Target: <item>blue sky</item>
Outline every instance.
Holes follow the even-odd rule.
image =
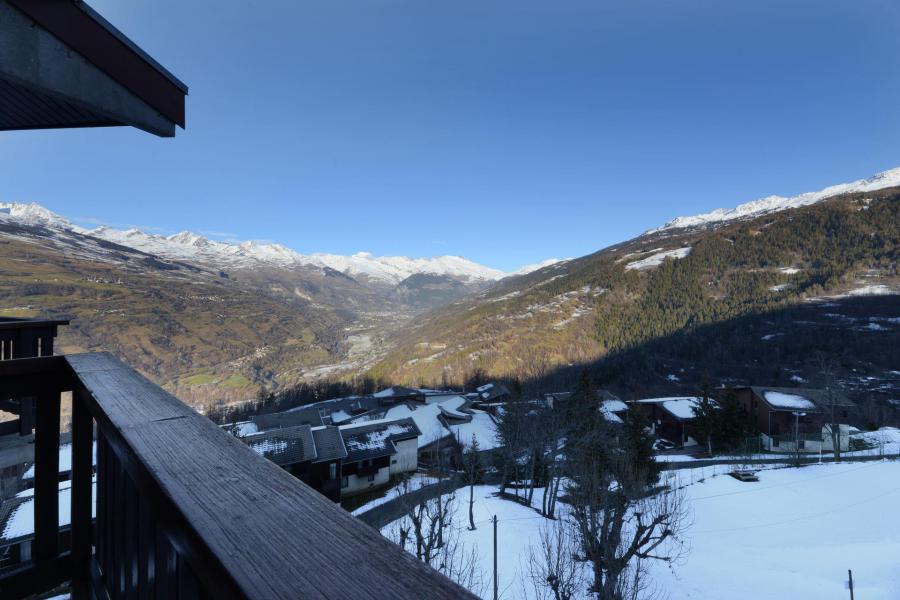
[[[579,256],[633,236],[678,215],[697,213],[775,193],[789,195],[863,177],[900,164],[900,3],[894,0],[759,0],[727,3],[720,0],[517,1],[294,0],[253,3],[218,0],[93,0],[94,7],[190,86],[186,130],[167,140],[126,128],[14,133],[0,135],[0,201],[38,202],[68,217],[166,232],[188,229],[226,238],[275,240],[299,251],[423,256],[457,254],[506,270],[549,257]]]

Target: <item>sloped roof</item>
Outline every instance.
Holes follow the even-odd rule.
[[[319,410],[314,407],[310,406],[294,410],[283,412],[259,415],[253,417],[253,422],[256,424],[259,431],[264,431],[273,429],[293,427],[301,425],[305,425],[317,427],[323,424]]]
[[[315,460],[317,456],[315,444],[310,425],[300,425],[298,426],[278,429],[274,429],[245,437],[243,440],[249,447],[262,456],[281,466]]]
[[[490,383],[477,387],[476,390],[479,394],[480,400],[489,401],[509,394],[509,390],[504,385],[495,383]]]
[[[346,458],[347,452],[339,428],[332,426],[312,428],[312,433],[316,451],[316,459],[312,462],[321,462]]]
[[[836,390],[832,390],[805,388],[788,388],[757,386],[749,386],[756,396],[765,401],[772,409],[789,411],[798,410],[807,410],[817,412],[825,412],[830,409],[832,402],[836,407],[847,408],[852,408],[856,405],[840,392]],[[795,397],[800,400],[790,400]],[[804,399],[805,403],[798,401]]]
[[[693,410],[701,399],[697,397],[662,397],[660,398],[651,398],[634,400],[633,402],[639,404],[656,404],[675,418],[679,420],[690,420],[694,418],[694,414]]]
[[[397,385],[395,385],[373,394],[374,398],[387,398],[401,396],[412,396],[423,395],[422,391],[415,389]]]
[[[396,453],[394,442],[416,438],[422,434],[414,420],[408,417],[399,420],[371,422],[358,425],[349,425],[340,427],[340,431],[347,453],[347,461],[352,462],[386,456]]]

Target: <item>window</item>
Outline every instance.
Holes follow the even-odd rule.
[[[395,459],[393,459],[392,462],[392,464],[397,464],[398,461]]]
[[[347,476],[343,476],[341,480],[341,488],[345,488],[348,487],[349,483],[349,477]]]
[[[330,463],[332,464],[329,464],[329,479],[335,479],[337,476],[337,472],[336,467],[338,466],[334,463]]]
[[[368,481],[370,482],[374,482],[375,478],[375,475],[373,474],[368,476]]]

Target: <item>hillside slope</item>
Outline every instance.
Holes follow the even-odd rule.
[[[698,330],[702,326],[766,314],[832,296],[900,293],[897,252],[900,247],[900,187],[822,198],[816,203],[699,227],[657,230],[582,258],[559,263],[523,276],[502,281],[486,292],[456,302],[421,317],[396,337],[396,349],[373,369],[373,375],[419,384],[448,380],[462,382],[475,373],[541,382],[564,366],[597,365],[600,359]],[[876,324],[884,344],[898,341],[900,296],[886,296],[887,305]],[[644,382],[676,385],[678,375],[662,371],[666,366],[657,363],[643,372]],[[714,364],[695,364],[692,386]],[[760,354],[770,354],[782,341],[765,345],[757,338]],[[896,369],[897,363],[870,365],[875,372]],[[615,377],[641,378],[620,368]]]
[[[0,314],[15,316],[71,316],[71,326],[59,328],[59,347],[64,351],[109,350],[195,406],[215,400],[232,400],[253,397],[260,386],[292,382],[304,366],[334,361],[339,353],[340,332],[350,321],[350,314],[302,298],[272,293],[184,263],[174,262],[99,240],[67,238],[35,226],[22,226],[9,221],[0,221]]]
[[[60,331],[60,346],[64,351],[109,350],[195,406],[253,398],[262,387],[271,391],[296,382],[363,370],[382,353],[383,333],[397,329],[415,314],[484,288],[503,273],[454,256],[425,259],[374,256],[364,253],[346,257],[322,254],[304,256],[277,244],[216,242],[188,232],[166,236],[100,227],[89,231],[37,204],[0,204],[0,314],[12,316],[71,316],[73,325]]]

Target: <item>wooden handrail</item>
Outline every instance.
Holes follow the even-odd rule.
[[[272,599],[281,598],[430,598],[439,599],[473,598],[470,593],[413,557],[251,449],[109,354],[99,353],[18,361],[16,368],[0,364],[0,392],[14,372],[31,379],[45,366],[73,391],[72,554],[59,554],[47,537],[48,524],[39,526],[35,545],[43,549],[34,567],[50,573],[69,567],[75,595],[122,597],[194,597]],[[93,420],[97,429],[97,498],[96,551],[92,551],[90,462]],[[45,480],[51,460],[39,449],[40,457],[36,465],[36,500],[43,495],[38,514],[57,498]],[[38,437],[43,427],[52,436],[53,409],[42,405],[59,405],[50,394],[38,397]],[[13,589],[0,577],[0,596]],[[18,573],[19,583],[34,575]]]

